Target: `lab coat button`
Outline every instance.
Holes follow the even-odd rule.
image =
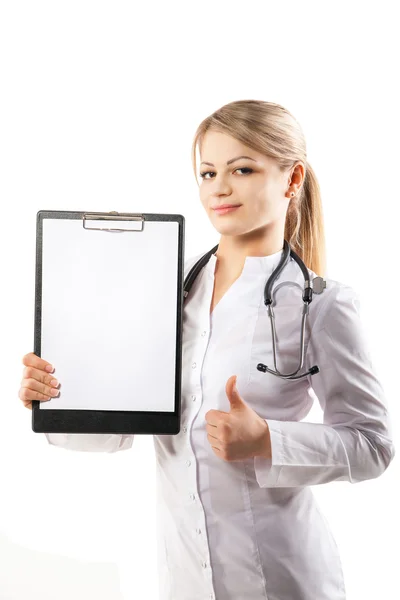
[[[196,395],[192,395],[192,400],[195,401],[196,399]]]
[[[193,500],[195,500],[195,495],[194,494],[190,494],[190,498]]]
[[[202,335],[203,338],[205,336],[207,332],[205,331],[203,331],[201,335]]]
[[[197,534],[201,534],[201,529],[197,528],[196,530]]]
[[[187,466],[190,466],[191,465],[191,461],[189,460],[187,460],[186,463]]]
[[[193,370],[195,367],[196,369],[196,365],[195,361],[192,365]]]
[[[203,568],[206,568],[207,566],[207,564],[204,560],[202,563]]]
[[[186,433],[187,432],[187,428],[185,425],[183,428],[183,432]]]

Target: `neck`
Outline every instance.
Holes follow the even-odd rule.
[[[257,240],[244,241],[245,236],[221,236],[218,249],[215,254],[217,261],[216,269],[218,269],[218,273],[228,279],[234,279],[240,276],[247,256],[251,257],[264,256],[268,256],[276,253],[283,249],[284,243],[284,239],[283,234]]]

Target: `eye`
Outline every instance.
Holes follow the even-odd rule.
[[[249,168],[239,168],[234,171],[247,171],[246,175],[247,174],[249,174],[253,172],[253,169]],[[207,179],[205,176],[210,173],[212,174],[216,174],[215,173],[211,171],[206,171],[208,172],[200,172],[200,174],[199,174],[202,179]]]

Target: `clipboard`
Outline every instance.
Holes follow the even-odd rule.
[[[183,286],[184,282],[184,216],[177,214],[53,211],[42,210],[37,213],[34,334],[34,353],[55,366],[54,376],[60,383],[58,396],[47,401],[32,401],[32,429],[36,433],[178,434],[180,430],[181,398]]]

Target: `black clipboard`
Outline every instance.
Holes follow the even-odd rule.
[[[60,396],[45,402],[32,401],[32,430],[38,433],[176,434],[180,432],[181,398],[183,286],[184,282],[184,217],[178,214],[54,211],[41,210],[37,214],[34,333],[34,353],[55,365],[54,377],[60,381]]]

